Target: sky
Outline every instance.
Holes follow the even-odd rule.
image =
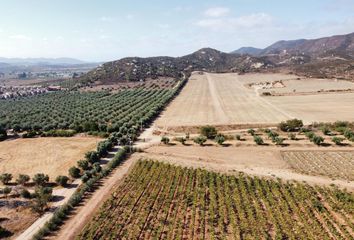
[[[72,0],[1,0],[0,5],[1,10],[0,19],[0,57],[70,57],[90,61],[107,61],[114,60],[129,56],[180,56],[188,54],[204,47],[211,47],[222,51],[229,52],[244,46],[250,46],[264,48],[279,40],[289,40],[303,38],[316,38],[354,32],[354,0],[201,0]]]

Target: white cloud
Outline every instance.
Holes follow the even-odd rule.
[[[204,14],[205,16],[210,17],[222,17],[226,16],[230,13],[230,9],[229,8],[221,7],[213,7],[215,8],[210,8],[205,11]]]
[[[247,29],[256,28],[272,25],[273,20],[272,16],[269,15],[264,13],[256,13],[254,14],[237,17],[217,18],[208,18],[202,19],[196,22],[196,25],[200,27],[207,28],[214,30],[224,31],[235,30],[243,28],[249,28]]]
[[[132,14],[128,14],[124,17],[128,20],[133,20],[135,17],[136,16]]]
[[[13,35],[9,36],[10,39],[19,40],[23,40],[28,41],[32,40],[32,38],[28,36],[21,34],[15,34],[17,35]]]
[[[102,16],[102,18],[101,16],[99,20],[103,22],[112,22],[113,20],[113,18],[111,17],[106,16]]]
[[[157,24],[157,27],[163,29],[169,29],[170,27],[170,25],[165,23],[164,23]]]

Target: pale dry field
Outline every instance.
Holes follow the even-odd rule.
[[[61,175],[67,175],[70,167],[76,164],[77,161],[84,158],[84,154],[88,151],[95,150],[97,144],[100,140],[96,138],[88,137],[73,137],[71,138],[45,138],[19,139],[1,142],[0,143],[0,173],[10,173],[14,175],[15,180],[18,174],[27,174],[32,176],[37,173],[44,173],[49,175],[51,181],[54,181],[56,176]]]
[[[337,94],[319,94],[315,95],[293,96],[270,97],[266,97],[269,102],[275,105],[292,116],[301,119],[306,123],[319,122],[332,122],[340,120],[341,121],[354,121],[354,93],[339,93]]]
[[[291,118],[291,116],[275,106],[274,106],[255,94],[254,90],[246,87],[240,80],[238,74],[214,74],[206,73],[202,75],[194,73],[183,90],[162,115],[162,117],[157,120],[156,125],[160,127],[171,126],[188,126],[208,124],[223,125],[245,123],[277,123],[286,119]]]
[[[295,94],[293,93],[316,93],[320,91],[327,91],[334,90],[332,91],[354,90],[354,83],[346,80],[327,79],[305,78],[294,75],[286,74],[281,74],[278,73],[274,74],[253,74],[239,75],[238,78],[241,82],[247,85],[250,84],[271,82],[282,81],[284,87],[277,87],[266,89],[258,89],[257,91],[260,93],[267,92],[284,94],[287,93]]]
[[[203,74],[193,73],[184,89],[179,95],[167,108],[162,114],[155,124],[156,128],[162,130],[173,129],[182,126],[219,125],[243,125],[252,124],[256,125],[265,124],[276,124],[286,119],[297,118],[304,120],[305,123],[320,122],[331,122],[339,120],[354,121],[353,107],[354,105],[354,93],[340,93],[320,94],[287,96],[265,97],[259,95],[260,90],[246,86],[251,83],[283,80],[285,84],[290,84],[283,89],[279,87],[277,90],[286,92],[295,89],[299,92],[307,91],[314,92],[321,90],[341,90],[350,88],[354,88],[354,84],[347,81],[337,81],[329,79],[310,79],[296,80],[297,76],[293,75],[279,74],[252,74],[240,75],[231,73],[225,74],[217,74],[205,73]],[[261,91],[268,91],[273,89],[267,89]]]

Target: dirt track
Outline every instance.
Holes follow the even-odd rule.
[[[206,73],[202,75],[194,73],[183,90],[162,115],[155,125],[162,127],[169,126],[188,126],[208,124],[223,125],[245,123],[277,123],[281,121],[292,117],[281,109],[268,102],[264,99],[256,95],[253,89],[246,88],[242,82],[238,80],[238,75],[234,74],[214,74]]]

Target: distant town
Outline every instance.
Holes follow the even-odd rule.
[[[19,97],[23,97],[37,95],[49,92],[51,92],[63,90],[64,89],[59,86],[50,86],[46,87],[36,86],[0,86],[0,99],[9,99]]]

